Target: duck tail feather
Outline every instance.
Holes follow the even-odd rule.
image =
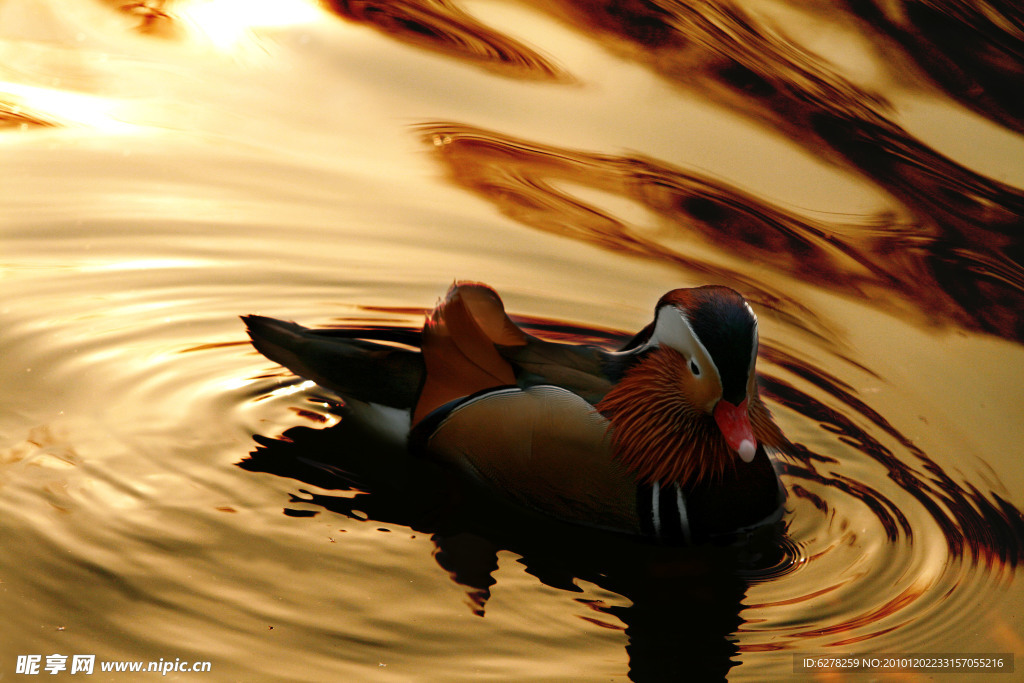
[[[423,363],[421,355],[417,352],[358,339],[324,335],[295,323],[257,315],[242,316],[254,347],[263,355],[294,373],[338,394],[341,398],[401,408],[410,408],[414,403],[423,375]]]

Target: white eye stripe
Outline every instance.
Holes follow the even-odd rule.
[[[682,354],[690,364],[696,365],[695,375],[702,374],[705,363],[717,372],[710,354],[698,337],[689,321],[680,310],[672,306],[664,306],[658,311],[653,332],[647,346],[666,346],[675,350]]]

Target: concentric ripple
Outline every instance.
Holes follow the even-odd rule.
[[[998,494],[954,479],[833,375],[770,346],[762,350],[769,369],[759,380],[775,411],[787,422],[795,413],[821,429],[817,437],[829,450],[801,446],[778,460],[790,496],[781,536],[756,537],[736,548],[734,572],[747,586],[737,633],[738,653],[819,651],[831,648],[870,648],[876,652],[896,641],[903,651],[919,651],[950,628],[974,622],[999,596],[999,587],[1008,584],[1024,552],[1024,515]],[[255,471],[268,471],[326,487],[359,491],[355,498],[310,497],[307,501],[356,518],[401,523],[429,531],[437,512],[412,514],[379,490],[380,474],[364,476],[366,464],[346,455],[346,448],[324,455],[310,432],[288,432],[283,445],[257,437],[262,446],[244,466]],[[629,339],[624,333],[538,318],[518,318],[518,322],[538,335],[581,343],[602,343],[610,347]],[[465,570],[452,569],[455,582],[468,585],[481,615],[493,580],[485,563],[481,580],[468,578]],[[634,590],[618,565],[597,581],[618,586],[629,596]],[[806,391],[779,377],[784,372],[806,381]],[[346,444],[342,432],[327,443]],[[339,325],[358,325],[358,319],[338,320]],[[306,464],[285,465],[294,458]],[[281,388],[301,386],[290,381]]]

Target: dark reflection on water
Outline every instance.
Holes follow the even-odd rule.
[[[1019,232],[1024,226],[1024,192],[965,168],[912,136],[892,119],[885,98],[851,82],[822,59],[787,40],[757,18],[731,2],[578,2],[566,0],[537,4],[593,38],[599,38],[668,79],[772,127],[821,158],[867,177],[893,196],[913,218],[909,224],[881,215],[868,225],[823,225],[800,219],[726,188],[651,160],[597,158],[515,140],[501,134],[441,125],[432,130],[461,144],[445,156],[462,182],[508,207],[509,192],[521,203],[564,209],[571,200],[540,182],[552,164],[561,166],[560,175],[579,181],[592,171],[663,193],[660,215],[689,220],[686,228],[716,234],[725,245],[763,258],[767,251],[790,260],[778,268],[811,258],[803,277],[841,281],[850,293],[881,300],[885,291],[900,292],[924,319],[936,317],[1015,339],[1024,339],[1024,269]],[[906,47],[902,58],[937,78],[982,113],[1012,127],[1020,128],[1018,83],[1024,71],[1020,32],[1009,29],[1019,12],[1008,6],[963,9],[961,5],[908,3],[882,10],[870,2],[851,3],[853,14],[880,21]],[[403,40],[427,44],[460,58],[526,66],[517,73],[531,77],[556,70],[527,50],[495,47],[505,40],[499,30],[482,26],[449,2],[409,1],[400,3],[330,3],[341,16],[373,24]],[[634,235],[600,235],[618,249],[647,251]],[[517,170],[496,186],[498,162],[511,163]],[[818,4],[815,11],[846,15],[849,9]],[[573,217],[590,209],[583,204],[572,211]]]
[[[1014,130],[1024,131],[1024,100],[1019,95],[1020,85],[1024,80],[1024,15],[1018,2],[997,0],[974,4],[956,1],[922,2],[884,2],[860,0],[847,3],[851,11],[870,25],[872,30],[866,32],[881,44],[887,35],[898,41],[920,67],[949,94],[962,104]]]
[[[828,331],[814,326],[815,316],[768,281],[783,275],[815,283],[924,324],[954,325],[982,330],[1012,338],[1024,338],[1024,272],[1005,249],[1013,237],[979,222],[958,234],[951,233],[953,222],[901,223],[884,214],[860,223],[809,220],[718,180],[650,158],[603,155],[551,147],[455,123],[432,123],[419,127],[426,141],[433,146],[453,182],[493,202],[503,212],[532,227],[573,237],[619,252],[670,263],[711,281],[735,283],[753,299],[788,315],[786,322],[829,337]],[[649,211],[655,225],[639,225],[574,195],[573,187],[594,189],[634,201]],[[754,279],[749,268],[731,270],[714,261],[690,255],[694,250],[672,246],[672,240],[693,235],[743,260],[753,259],[766,273]],[[1010,209],[993,209],[1001,216]]]
[[[428,48],[456,58],[463,59],[501,73],[520,78],[567,81],[570,77],[555,64],[525,45],[480,23],[446,0],[324,0],[325,6],[344,18],[369,25],[409,43]]]
[[[954,222],[954,230],[980,220],[998,230],[1019,226],[1024,200],[1021,191],[976,174],[914,139],[888,116],[884,99],[846,79],[819,57],[782,38],[768,26],[731,2],[666,3],[588,3],[567,1],[554,4],[582,28],[605,32],[643,49],[650,67],[683,85],[700,88],[702,93],[772,125],[800,144],[827,158],[831,149],[834,162],[851,165],[884,184],[886,188],[919,213],[919,219],[936,218]],[[1022,55],[1006,55],[1020,66]],[[641,34],[631,28],[637,21],[644,28]]]
[[[626,632],[631,680],[644,681],[678,680],[687,676],[721,680],[733,665],[738,648],[730,638],[742,621],[739,614],[747,583],[743,573],[764,577],[786,571],[794,563],[773,533],[743,547],[668,548],[568,525],[518,509],[512,510],[490,496],[465,485],[432,463],[400,451],[389,451],[343,420],[336,426],[321,430],[295,426],[277,439],[255,437],[260,445],[240,467],[287,477],[321,489],[344,491],[344,495],[328,495],[299,490],[291,496],[290,504],[315,505],[356,520],[404,526],[432,537],[437,564],[466,590],[466,602],[473,613],[483,617],[492,589],[496,590],[497,552],[505,550],[515,553],[527,572],[548,586],[571,593],[581,593],[580,581],[592,583],[629,600],[628,606],[609,605],[599,600],[577,598],[594,612],[582,618],[598,626]],[[285,514],[311,514],[286,507]]]

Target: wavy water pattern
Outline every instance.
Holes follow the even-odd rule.
[[[936,218],[953,223],[953,230],[968,230],[971,224],[980,221],[995,230],[1013,230],[1020,226],[1020,217],[1024,212],[1024,191],[984,177],[960,165],[912,137],[890,117],[885,99],[851,82],[818,57],[787,40],[731,2],[663,3],[560,3],[561,10],[581,26],[613,33],[645,51],[648,64],[665,76],[718,99],[744,113],[770,122],[797,143],[809,146],[818,154],[837,153],[837,162],[855,167],[896,195],[926,223]],[[649,32],[656,26],[655,37],[646,41],[627,28],[636,20]]]
[[[699,173],[671,167],[655,159],[603,155],[556,148],[454,123],[431,123],[419,128],[454,182],[491,201],[505,213],[533,227],[583,240],[615,251],[677,265],[692,279],[710,278],[739,284],[756,300],[785,313],[794,324],[811,325],[814,318],[762,278],[758,280],[699,258],[688,246],[694,235],[723,252],[735,251],[766,265],[772,278],[789,277],[819,283],[880,308],[916,318],[920,323],[965,326],[1011,337],[1024,333],[1018,312],[1024,305],[1024,271],[979,234],[972,249],[949,254],[949,235],[883,214],[858,224],[811,220]],[[630,200],[645,208],[657,223],[647,226],[613,214],[573,194],[573,187],[591,188]],[[979,307],[980,292],[971,285],[999,288],[999,296],[989,294]],[[672,246],[677,235],[687,246]]]
[[[460,9],[457,4],[446,0],[401,0],[396,2],[375,0],[325,0],[324,4],[332,11],[346,19],[368,25],[403,41],[471,62],[506,75],[519,78],[568,82],[573,79],[552,61],[518,41],[482,24]]]
[[[882,3],[869,0],[847,3],[854,14],[872,26],[874,30],[868,34],[881,43],[884,35],[896,39],[925,73],[961,104],[1014,130],[1024,131],[1024,106],[1015,92],[1024,75],[1024,15],[1016,3],[1000,1],[971,3],[940,1],[907,1]]]
[[[773,31],[771,27],[730,2],[679,3],[665,2],[589,3],[562,2],[543,5],[583,32],[605,36],[617,46],[629,45],[629,54],[664,76],[761,122],[768,122],[797,143],[842,166],[863,174],[897,197],[911,217],[916,229],[939,239],[946,247],[930,263],[935,277],[960,300],[1015,298],[1013,308],[1019,308],[1020,287],[1024,280],[1024,256],[1013,236],[1022,226],[1024,191],[970,170],[913,137],[893,119],[885,99],[843,77],[826,62]],[[1024,328],[1018,316],[999,310],[974,313],[987,318],[978,322],[986,329],[1024,339]],[[405,40],[423,33],[422,29],[401,24],[392,31]],[[969,268],[982,277],[963,280],[956,273]],[[434,3],[407,3],[421,12],[429,12]],[[1012,50],[1002,63],[1021,67]],[[998,26],[1001,14],[989,11],[987,21]],[[1014,92],[993,87],[990,92]],[[928,33],[917,33],[925,41]]]
[[[482,2],[335,0],[3,0],[0,4],[0,287],[0,614],[0,679],[26,655],[95,653],[98,660],[210,660],[217,680],[638,681],[786,679],[796,653],[959,652],[1024,654],[1019,612],[1024,549],[1019,425],[1024,383],[1024,197],[1021,10],[1007,0],[777,1],[575,0]],[[250,346],[238,315],[258,313],[415,347],[426,312],[454,278],[493,284],[518,322],[545,339],[617,347],[649,321],[657,297],[673,288],[716,282],[744,292],[759,316],[761,390],[793,447],[777,460],[789,496],[781,523],[717,546],[670,547],[565,524],[510,505],[349,421],[339,399],[266,360]]]
[[[792,497],[782,535],[757,538],[722,555],[700,551],[658,549],[613,538],[597,541],[581,529],[566,533],[561,524],[516,513],[513,523],[501,505],[465,490],[433,464],[397,451],[382,459],[379,444],[344,421],[326,431],[297,426],[276,439],[256,436],[258,447],[239,465],[247,470],[271,473],[339,494],[293,493],[287,515],[323,508],[357,520],[402,525],[431,536],[437,562],[466,592],[466,603],[476,616],[484,616],[496,581],[497,555],[510,549],[544,583],[572,592],[581,578],[631,598],[631,606],[613,609],[590,605],[624,623],[630,640],[631,670],[638,681],[675,674],[680,660],[697,658],[700,650],[711,675],[725,660],[706,656],[709,646],[721,656],[853,646],[899,632],[922,620],[946,629],[948,614],[973,610],[992,598],[992,585],[1008,581],[1024,555],[1024,514],[996,493],[958,482],[834,376],[763,343],[762,354],[773,367],[806,380],[809,392],[769,374],[759,377],[767,399],[816,423],[849,448],[843,460],[802,447],[782,459],[782,474]],[[743,585],[771,587],[764,602],[748,592],[742,625],[736,618],[738,596],[716,603],[720,611],[708,620],[721,626],[700,638],[677,624],[667,627],[674,613],[695,599],[687,590],[662,604],[648,596],[644,571],[666,561],[687,566],[686,572],[711,572],[727,563]],[[617,346],[629,339],[629,334],[531,317],[517,322],[540,336]],[[720,634],[734,628],[747,637],[737,649],[721,649]],[[361,329],[392,330],[395,342],[415,342],[415,329],[372,326]],[[329,415],[339,410],[330,400],[318,395],[319,410]],[[742,591],[740,584],[723,584],[721,591]],[[610,559],[628,552],[629,564]],[[878,471],[874,476],[852,475],[865,469]],[[564,546],[553,557],[549,543]],[[929,630],[913,636],[927,641]],[[354,321],[335,323],[350,330]],[[898,452],[881,442],[889,438]],[[662,644],[674,638],[674,649]]]

